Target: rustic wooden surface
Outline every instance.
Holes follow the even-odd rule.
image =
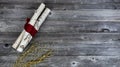
[[[32,16],[34,12],[38,7],[40,3],[44,2],[52,11],[51,13],[39,31],[39,32],[33,40],[39,42],[38,46],[42,45],[46,45],[48,49],[49,48],[54,49],[53,56],[47,59],[43,62],[37,65],[37,67],[120,67],[120,0],[0,0],[0,67],[13,67],[13,65],[19,54],[15,50],[11,48],[11,46],[14,42],[22,30],[25,23],[25,19]]]

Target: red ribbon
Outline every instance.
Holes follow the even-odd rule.
[[[26,23],[24,27],[24,28],[26,31],[26,32],[30,33],[33,38],[38,31],[34,28],[35,27],[28,23],[30,20],[30,18],[28,18],[26,19]]]

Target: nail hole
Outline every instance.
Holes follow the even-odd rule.
[[[8,44],[4,44],[4,47],[8,48],[10,45]]]
[[[91,58],[94,60],[96,58]]]
[[[71,63],[74,65],[75,63],[76,62]]]
[[[62,9],[65,10],[66,10],[66,8]]]
[[[72,64],[72,66],[77,66],[78,64],[78,62],[74,61],[70,64]]]

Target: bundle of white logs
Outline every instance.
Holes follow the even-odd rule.
[[[33,16],[30,20],[26,25],[24,29],[21,34],[20,34],[18,38],[12,46],[12,47],[18,51],[19,52],[23,52],[23,51],[29,43],[35,34],[39,29],[42,23],[43,23],[50,12],[50,9],[45,7],[45,4],[42,3],[39,7],[35,12]]]

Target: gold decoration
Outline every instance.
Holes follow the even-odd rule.
[[[35,46],[35,44],[32,44],[32,46],[28,50],[21,54],[16,61],[14,65],[14,67],[30,67],[32,65],[38,64],[38,63],[43,62],[47,57],[51,56],[52,53],[52,50],[51,49],[47,49],[45,50],[45,48],[40,48],[41,49],[37,48],[37,46]],[[37,56],[40,55],[39,53],[43,53],[43,54],[41,54],[41,56]],[[46,51],[47,50],[47,51]],[[44,52],[44,53],[43,52]],[[38,54],[38,55],[37,54]],[[30,60],[31,59],[31,60]],[[35,59],[35,60],[34,60]]]

